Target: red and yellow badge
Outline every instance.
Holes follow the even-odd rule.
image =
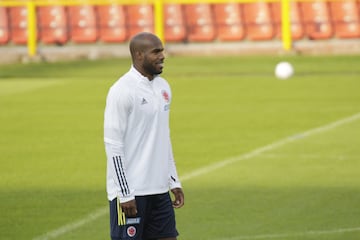
[[[133,226],[129,226],[127,229],[127,235],[130,237],[134,237],[136,234],[136,228]]]
[[[162,95],[165,101],[168,102],[169,102],[169,94],[164,90],[162,90]]]

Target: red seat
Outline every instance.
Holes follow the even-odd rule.
[[[94,6],[88,5],[80,5],[78,6],[69,6],[68,9],[70,38],[73,42],[78,43],[86,43],[97,42],[96,16]]]
[[[164,8],[165,27],[164,32],[165,30],[165,40],[169,42],[180,42],[185,40],[186,38],[186,31],[182,7],[180,4],[166,4]]]
[[[139,4],[137,5],[132,5],[126,6],[128,24],[127,24],[130,37],[134,36],[135,35],[140,32],[153,32],[154,30],[154,20],[153,9],[152,5],[148,4]]]
[[[332,37],[333,33],[332,25],[331,24],[329,10],[328,3],[318,0],[320,1],[304,2],[300,2],[301,12],[303,17],[303,21],[305,28],[306,35],[311,39],[327,39]]]
[[[4,7],[0,7],[0,44],[4,44],[8,43],[9,39],[9,27],[8,16],[7,9]]]
[[[343,1],[338,1],[330,2],[331,18],[334,27],[335,35],[340,38],[360,38],[360,13],[356,1],[352,0],[345,0]]]
[[[96,10],[98,18],[99,30],[99,39],[104,42],[124,42],[127,38],[127,32],[125,18],[125,10],[123,6],[119,5],[108,5],[104,6],[97,6]]]
[[[226,41],[237,41],[243,39],[245,36],[245,31],[242,16],[241,8],[240,4],[236,3],[229,3],[225,4],[215,4],[214,6],[215,24],[217,32],[217,36],[219,40]]]
[[[274,28],[272,24],[271,17],[271,13],[269,4],[265,2],[257,2],[253,3],[247,3],[243,4],[245,17],[246,29],[246,34],[248,39],[253,40],[271,40],[274,36]]]
[[[187,4],[184,6],[187,31],[187,40],[195,42],[204,42],[213,41],[215,38],[215,31],[211,6],[210,4]]]
[[[27,10],[26,6],[19,6],[15,7],[10,7],[9,10],[10,31],[10,35],[11,41],[15,44],[26,44],[28,35],[27,32]]]
[[[39,33],[38,33],[41,41],[46,44],[60,44],[60,45],[64,44],[68,41],[67,28],[67,21],[65,7],[61,6],[42,6],[37,8],[38,24]]]
[[[292,39],[296,40],[300,39],[304,37],[304,28],[301,19],[300,11],[299,6],[297,2],[290,2],[290,17],[291,27],[290,25]],[[281,4],[277,2],[275,3],[276,2],[272,3],[271,4],[272,17],[274,25],[276,37],[280,38],[282,37],[281,24]]]

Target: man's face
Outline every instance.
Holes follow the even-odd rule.
[[[143,67],[143,68],[148,74],[153,75],[161,74],[163,69],[164,60],[165,58],[163,53],[164,49],[160,41],[159,43],[154,44],[150,47],[144,52]]]

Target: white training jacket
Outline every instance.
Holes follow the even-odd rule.
[[[112,200],[118,196],[121,202],[126,202],[132,200],[135,196],[139,196],[164,193],[174,188],[181,187],[176,168],[173,156],[170,138],[169,123],[169,114],[171,99],[171,90],[169,84],[163,78],[158,75],[150,82],[147,77],[142,76],[132,65],[130,70],[111,86],[107,97],[104,118],[104,139],[107,158],[107,188],[108,200]]]

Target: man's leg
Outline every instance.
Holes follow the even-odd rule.
[[[143,234],[144,239],[159,240],[177,240],[178,233],[176,229],[175,214],[169,193],[168,193],[154,195],[151,197],[151,201],[149,203],[150,208],[147,217],[147,223],[144,230],[144,236]]]

